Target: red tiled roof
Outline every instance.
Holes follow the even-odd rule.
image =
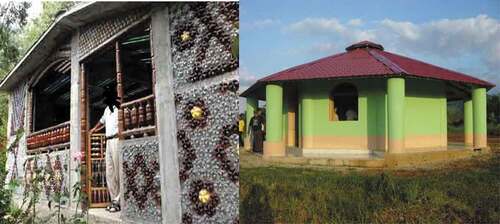
[[[494,85],[490,83],[459,72],[453,71],[423,62],[388,52],[384,50],[382,45],[367,41],[364,41],[354,44],[346,48],[347,52],[342,53],[323,58],[312,62],[293,67],[266,77],[259,80],[258,82],[314,79],[329,78],[358,77],[365,77],[403,75],[451,81],[474,84],[487,87],[493,87]]]

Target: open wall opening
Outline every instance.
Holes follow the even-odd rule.
[[[150,28],[149,23],[144,23],[139,25],[119,39],[120,55],[120,61],[122,69],[123,83],[123,102],[127,102],[151,95],[153,91],[151,55],[150,40]]]
[[[452,99],[447,101],[447,135],[448,145],[453,146],[463,145],[465,141],[464,128],[464,101],[459,99],[460,100]]]
[[[471,123],[467,124],[465,123],[473,121],[471,116],[469,120],[466,117],[466,113],[467,109],[472,110],[472,107],[466,108],[468,106],[472,106],[472,104],[466,105],[470,98],[470,93],[465,86],[457,83],[446,83],[447,115],[446,125],[447,129],[447,141],[449,147],[461,147],[466,146],[468,141],[472,145],[472,129],[468,136],[465,129],[469,127],[472,128]]]
[[[27,142],[28,154],[35,153],[40,153],[50,151],[65,149],[69,147],[70,123],[69,125],[70,115],[70,91],[71,81],[70,60],[66,59],[62,59],[52,63],[34,80],[29,91],[30,94],[31,104],[28,110],[30,121],[28,131]]]
[[[83,131],[87,131],[96,126],[102,116],[106,108],[104,93],[107,88],[115,89],[120,102],[119,115],[122,119],[118,121],[118,139],[136,138],[155,134],[155,123],[153,85],[154,80],[151,60],[150,37],[150,22],[148,20],[131,28],[122,35],[97,51],[82,62],[86,81],[84,100],[86,112],[82,115],[89,122]],[[88,145],[85,149],[87,154],[86,190],[90,200],[90,207],[105,207],[110,200],[106,182],[105,163],[106,141],[105,128],[98,133],[94,133],[84,136]]]
[[[358,120],[358,92],[355,86],[351,84],[347,83],[343,83],[338,85],[330,92],[329,101],[329,120],[332,121],[348,121],[346,120],[354,121]]]
[[[32,131],[35,132],[44,129],[69,121],[70,113],[70,71],[69,67],[70,65],[69,60],[65,60],[56,64],[55,64],[47,70],[32,88]]]

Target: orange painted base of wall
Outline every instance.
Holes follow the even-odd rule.
[[[473,146],[473,141],[474,135],[471,133],[467,133],[469,134],[464,134],[464,141],[465,145],[469,146]]]
[[[385,142],[385,137],[373,137],[369,138],[360,136],[304,136],[302,139],[303,149],[372,149],[379,146],[378,142]]]
[[[457,150],[448,150],[425,152],[403,153],[389,154],[385,154],[383,159],[363,159],[329,158],[291,157],[265,157],[266,161],[274,163],[300,165],[322,166],[337,167],[375,168],[404,168],[420,166],[426,164],[440,164],[456,160],[469,158],[476,155],[480,155],[490,153],[487,150],[475,151],[468,149],[459,149]]]
[[[264,141],[264,145],[263,154],[264,157],[282,157],[286,156],[286,149],[284,141],[278,142],[274,142]]]
[[[487,146],[487,135],[485,134],[474,134],[474,148],[486,148]]]
[[[252,149],[251,144],[250,137],[244,137],[244,149],[248,151],[251,151],[251,147]]]
[[[442,148],[447,147],[447,135],[421,135],[417,136],[413,136],[406,136],[404,141],[390,141],[384,136],[303,136],[302,141],[304,150],[311,149],[351,149],[364,150],[387,151],[389,144],[393,144],[394,152],[397,153],[403,153],[407,151],[412,151],[415,149],[421,149],[423,150],[428,149],[431,151],[436,148]]]

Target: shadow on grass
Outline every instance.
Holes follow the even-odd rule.
[[[240,220],[244,223],[273,223],[273,216],[271,207],[269,204],[269,196],[266,190],[262,185],[258,184],[254,184],[250,186],[249,193],[241,200],[240,205]]]

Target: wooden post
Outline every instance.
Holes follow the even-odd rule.
[[[157,77],[155,91],[155,102],[156,116],[158,121],[157,126],[157,133],[159,145],[159,153],[161,184],[162,224],[173,223],[182,223],[181,189],[179,175],[178,152],[176,122],[176,113],[174,100],[173,81],[173,77],[169,25],[169,13],[168,6],[153,12],[151,18],[152,24],[151,35],[153,36],[151,49],[155,49],[154,61]]]
[[[119,43],[117,40],[115,43],[116,63],[116,67],[117,95],[118,97],[121,104],[123,101],[123,87],[122,70],[120,58],[120,48]],[[124,129],[123,123],[123,110],[121,106],[120,105],[118,116],[118,133],[119,139],[123,139],[122,133]]]
[[[82,63],[80,66],[80,73],[81,71],[80,78],[80,97],[81,119],[81,152],[85,157],[85,167],[81,168],[80,172],[86,169],[85,176],[80,173],[81,177],[81,183],[85,183],[85,188],[82,188],[82,191],[86,191],[88,196],[90,193],[90,185],[89,179],[87,176],[89,173],[90,166],[89,168],[90,157],[87,152],[88,143],[87,145],[88,137],[88,116],[87,109],[88,111],[87,92],[87,86],[85,70],[85,65]]]
[[[155,57],[154,49],[153,44],[153,39],[152,30],[153,28],[151,24],[150,25],[150,50],[151,56],[152,76],[152,91],[154,98],[153,97],[152,110],[154,111],[153,116],[154,114],[153,120],[153,124],[155,127],[155,133],[153,134],[157,135],[158,131],[157,125],[156,108],[154,105],[155,105],[156,99],[156,90],[155,92],[156,86],[156,76]]]

